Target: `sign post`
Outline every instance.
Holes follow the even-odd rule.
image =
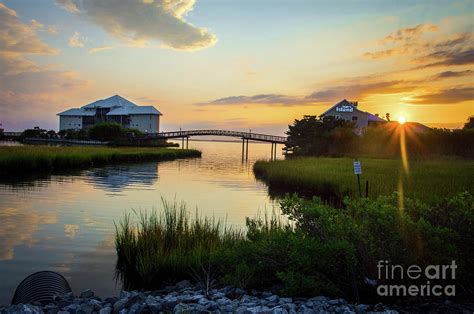
[[[357,176],[358,186],[359,192],[359,196],[362,197],[361,187],[360,178],[360,174],[362,174],[362,171],[360,161],[356,159],[353,164],[354,168],[354,172]]]

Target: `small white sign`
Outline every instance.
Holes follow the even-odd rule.
[[[342,105],[338,107],[336,107],[336,112],[353,112],[354,108],[352,106],[346,105]]]
[[[357,174],[362,174],[361,164],[360,161],[356,160],[356,162],[355,160],[353,164],[354,166],[354,172],[357,176]]]

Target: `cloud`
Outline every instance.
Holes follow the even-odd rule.
[[[91,54],[92,54],[109,50],[115,49],[117,47],[113,46],[99,46],[101,47],[96,47],[89,49],[88,53]]]
[[[236,105],[255,104],[278,105],[294,106],[305,105],[313,105],[338,101],[345,98],[357,100],[361,100],[371,95],[378,94],[395,94],[407,92],[415,88],[414,82],[395,80],[383,81],[380,76],[364,76],[347,79],[341,79],[346,83],[336,86],[327,87],[319,89],[304,97],[276,94],[261,94],[250,96],[232,96],[218,99],[203,103],[198,103],[195,105]]]
[[[32,118],[50,120],[53,112],[63,107],[68,100],[67,96],[86,86],[87,82],[79,78],[78,74],[72,71],[54,70],[42,66],[28,59],[28,55],[51,55],[56,54],[60,51],[44,43],[35,33],[45,27],[34,21],[29,24],[22,22],[15,11],[0,3],[0,115],[6,129],[10,129],[13,125],[17,131],[20,127],[31,127],[31,125],[25,125],[21,122]]]
[[[437,51],[424,56],[423,60],[440,60],[435,62],[430,63],[419,66],[418,68],[423,68],[439,66],[454,66],[474,64],[474,47],[472,48],[463,49],[457,50],[449,50]]]
[[[44,43],[36,36],[35,29],[36,26],[26,24],[21,21],[15,11],[8,8],[2,3],[0,3],[0,52],[7,53],[43,54],[51,55],[59,53],[59,50],[51,47]]]
[[[453,88],[445,89],[435,92],[421,95],[415,97],[410,103],[415,104],[427,105],[438,104],[455,104],[467,101],[471,101],[474,100],[474,87],[457,87]]]
[[[474,71],[472,70],[465,70],[463,71],[445,71],[437,74],[432,78],[436,80],[442,79],[451,78],[470,76],[474,74]]]
[[[309,104],[312,102],[305,98],[293,96],[284,95],[276,94],[257,94],[259,95],[247,96],[231,96],[214,100],[207,102],[201,103],[197,103],[197,105],[230,105],[253,104],[257,104],[280,105],[304,105]]]
[[[126,42],[141,46],[148,41],[159,41],[163,47],[188,51],[202,49],[214,45],[217,41],[217,37],[206,29],[197,27],[187,22],[184,17],[193,9],[195,0],[160,0],[138,1],[94,0],[56,0],[57,4],[69,11],[84,17],[102,28],[111,35]]]
[[[395,42],[410,41],[416,40],[420,38],[424,33],[429,32],[433,32],[438,30],[438,26],[430,23],[424,24],[419,24],[414,27],[408,28],[402,28],[391,34],[383,38],[381,42],[384,44],[389,43]]]
[[[401,84],[404,82],[393,80],[395,81],[370,82],[366,82],[366,78],[360,78],[351,83],[339,86],[331,87],[313,92],[313,93],[306,97],[315,101],[322,102],[331,101],[331,102],[346,98],[359,100],[373,94],[395,94],[405,92],[411,87],[406,84]]]
[[[465,65],[474,63],[474,37],[472,32],[466,32],[447,35],[440,35],[433,39],[425,39],[421,36],[429,31],[436,31],[440,28],[433,24],[420,24],[411,28],[403,28],[381,39],[380,43],[386,48],[381,50],[364,52],[363,57],[370,59],[384,59],[394,57],[405,57],[409,63],[421,64],[415,68],[422,68],[440,66],[450,66]]]
[[[72,13],[79,13],[79,10],[76,4],[71,0],[56,0],[56,4],[59,6]]]
[[[69,39],[68,41],[68,45],[71,47],[78,47],[76,48],[84,47],[84,42],[85,44],[86,37],[82,36],[79,32],[76,31]]]

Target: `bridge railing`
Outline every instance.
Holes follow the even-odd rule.
[[[192,136],[225,136],[236,137],[253,140],[271,142],[275,142],[282,143],[286,142],[287,138],[282,136],[269,135],[257,133],[236,131],[224,130],[183,130],[181,131],[166,132],[154,133],[150,133],[145,137],[150,138],[176,138]]]

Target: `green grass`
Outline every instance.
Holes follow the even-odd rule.
[[[399,186],[403,186],[403,192],[405,196],[431,203],[445,197],[464,191],[474,192],[474,161],[458,159],[416,160],[409,161],[409,172],[405,174],[401,161],[396,159],[385,159],[361,158],[362,167],[361,184],[365,194],[365,181],[369,180],[369,197],[374,197],[382,195],[390,195],[395,191],[399,191]],[[303,195],[317,195],[329,200],[333,199],[340,200],[345,196],[358,196],[358,190],[357,179],[353,172],[353,158],[323,158],[303,157],[278,161],[259,161],[254,164],[254,171],[257,177],[267,183],[271,192],[278,195],[288,192],[296,192]]]
[[[135,162],[157,160],[170,160],[178,158],[195,157],[201,156],[201,152],[194,150],[187,150],[163,148],[119,147],[121,148],[107,147],[77,147],[79,146],[70,147],[35,146],[0,146],[0,176],[4,175],[21,174],[36,172],[44,172],[102,165],[107,163],[126,162]]]
[[[223,221],[210,218],[201,218],[196,211],[196,215],[193,219],[186,210],[184,203],[179,204],[163,201],[163,211],[159,213],[154,210],[150,213],[142,212],[136,212],[136,217],[126,213],[123,218],[116,226],[116,240],[117,258],[116,277],[122,281],[125,289],[154,289],[176,281],[193,277],[198,280],[202,280],[209,256],[214,249],[221,248],[243,239],[243,235],[240,231],[236,231],[226,227]]]

